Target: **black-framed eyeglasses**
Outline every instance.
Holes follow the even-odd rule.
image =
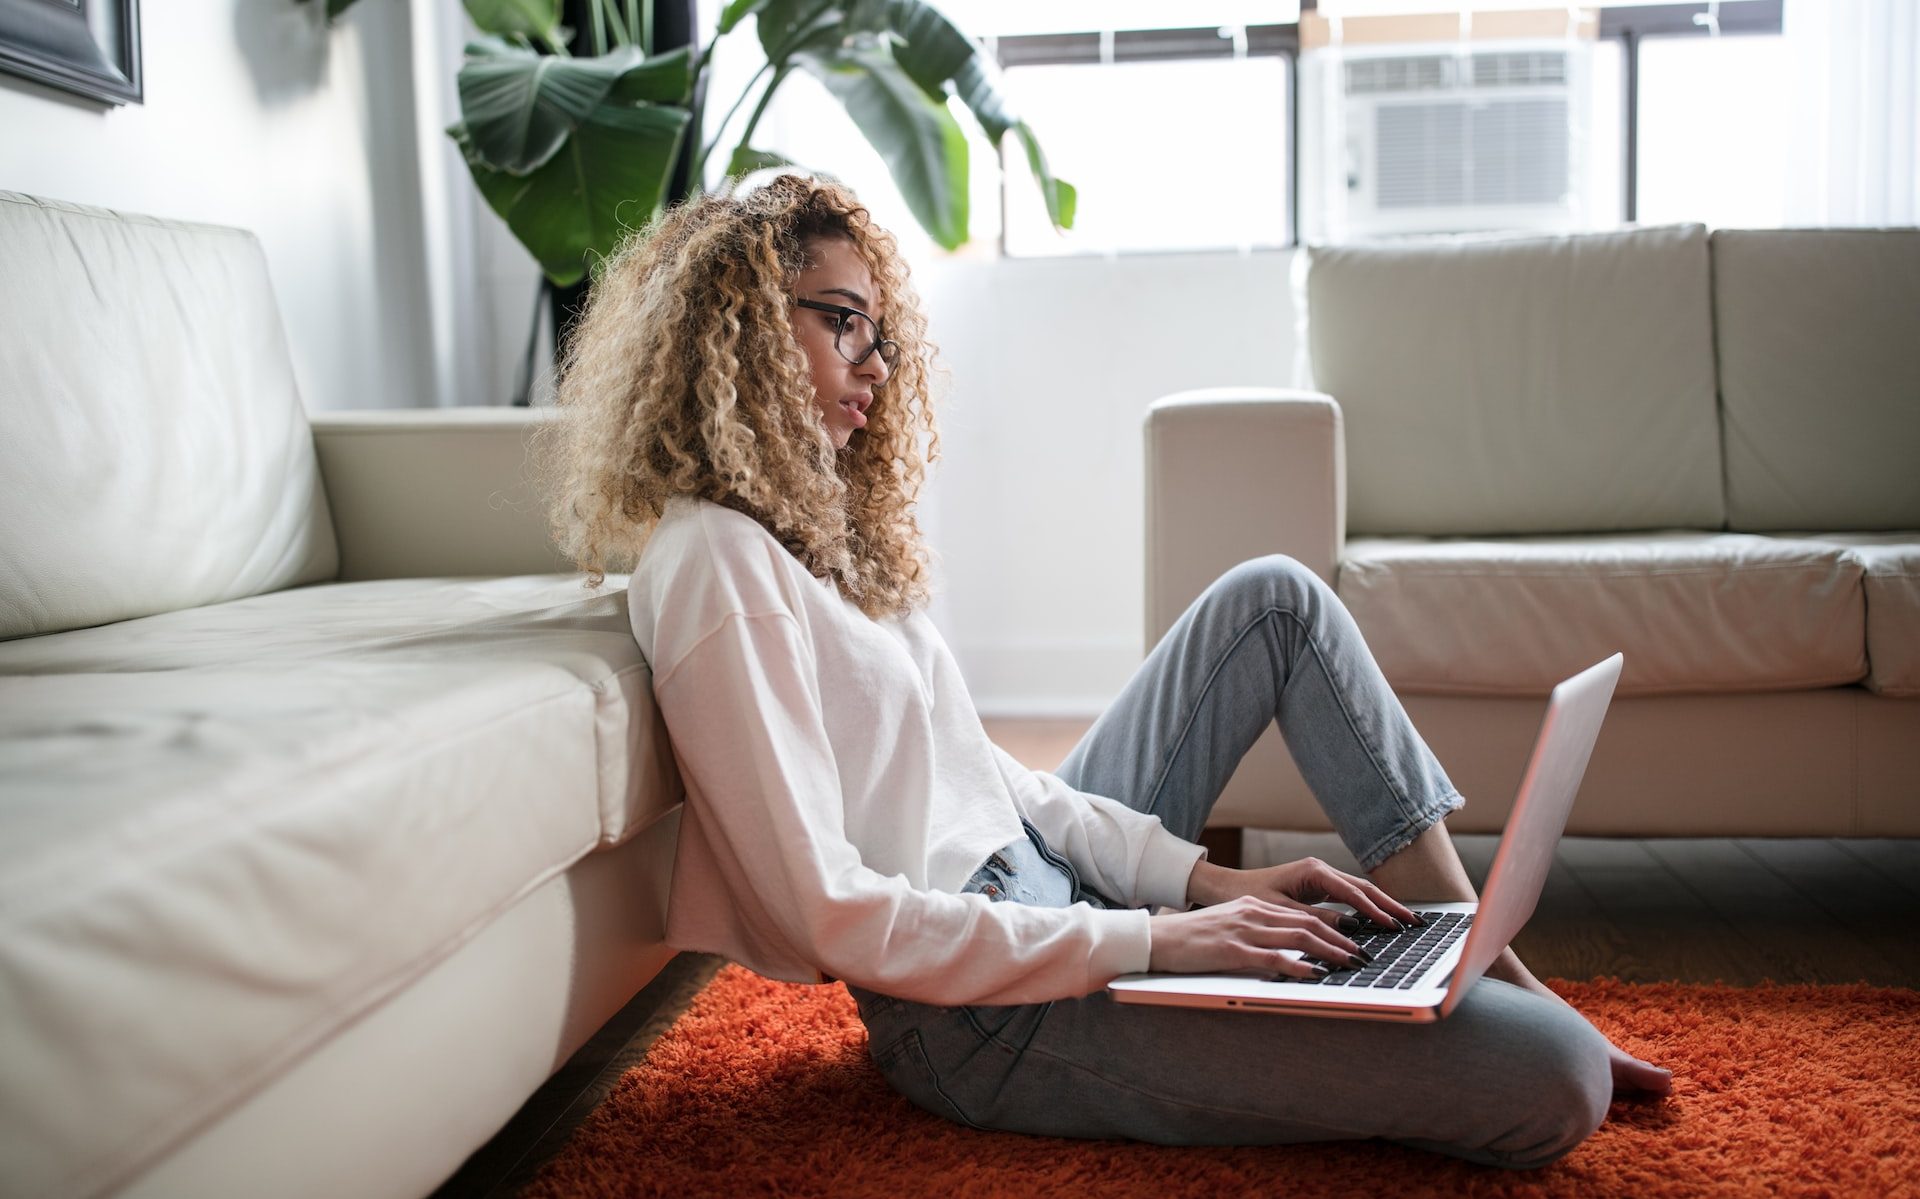
[[[877,325],[867,314],[854,307],[798,298],[795,302],[799,307],[834,314],[837,318],[835,325],[835,348],[845,360],[856,366],[864,363],[877,350],[889,369],[898,363],[900,352],[897,343],[882,336]]]

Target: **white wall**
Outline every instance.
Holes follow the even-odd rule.
[[[1294,328],[1289,251],[986,261],[930,258],[916,264],[916,277],[951,376],[941,414],[943,455],[930,484],[928,529],[945,591],[933,614],[958,659],[979,708],[989,714],[1093,714],[1105,708],[1143,657],[1143,419],[1152,401],[1177,391],[1209,386],[1291,386]]]
[[[172,0],[142,6],[144,104],[110,107],[0,73],[0,188],[160,216],[250,228],[261,238],[289,337],[298,384],[309,410],[432,404],[436,385],[427,348],[427,295],[408,5],[387,0],[360,4],[331,29],[323,27],[314,8],[287,0]]]

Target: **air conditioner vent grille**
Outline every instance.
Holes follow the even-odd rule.
[[[1454,86],[1454,57],[1449,55],[1421,55],[1357,60],[1346,63],[1346,90],[1349,95],[1402,93],[1436,90],[1451,90]]]
[[[1567,63],[1565,54],[1541,52],[1504,52],[1475,55],[1473,59],[1473,86],[1481,87],[1559,86],[1567,83]]]
[[[1376,110],[1377,177],[1376,204],[1382,209],[1477,207],[1490,205],[1555,204],[1563,201],[1569,189],[1568,110],[1564,98],[1488,101],[1437,100],[1432,102],[1381,104]]]
[[[1382,95],[1455,90],[1465,87],[1482,88],[1562,87],[1568,82],[1567,56],[1563,53],[1544,51],[1485,52],[1465,57],[1447,54],[1411,55],[1353,60],[1344,64],[1347,95]]]

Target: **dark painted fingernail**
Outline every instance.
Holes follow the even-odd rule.
[[[1319,964],[1315,964],[1312,968],[1312,976],[1318,978],[1326,977],[1331,972],[1327,966]]]
[[[1356,931],[1363,927],[1363,922],[1355,916],[1349,915],[1341,915],[1337,921],[1337,927],[1344,932],[1351,932]]]
[[[1372,963],[1373,959],[1362,951],[1357,951],[1349,956],[1349,962],[1356,970]]]

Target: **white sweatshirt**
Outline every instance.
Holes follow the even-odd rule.
[[[1158,819],[1025,768],[989,742],[948,649],[924,613],[872,621],[827,581],[814,578],[753,518],[708,502],[680,496],[671,502],[629,581],[630,613],[687,791],[670,894],[666,941],[675,948],[720,953],[768,977],[820,983],[822,973],[889,995],[942,1006],[1036,1002],[1092,993],[1120,974],[1149,968],[1149,905],[1185,910],[1187,880],[1203,849],[1168,832]],[[1095,890],[1132,908],[1040,908],[957,892],[991,853],[1024,836],[1023,815]]]

